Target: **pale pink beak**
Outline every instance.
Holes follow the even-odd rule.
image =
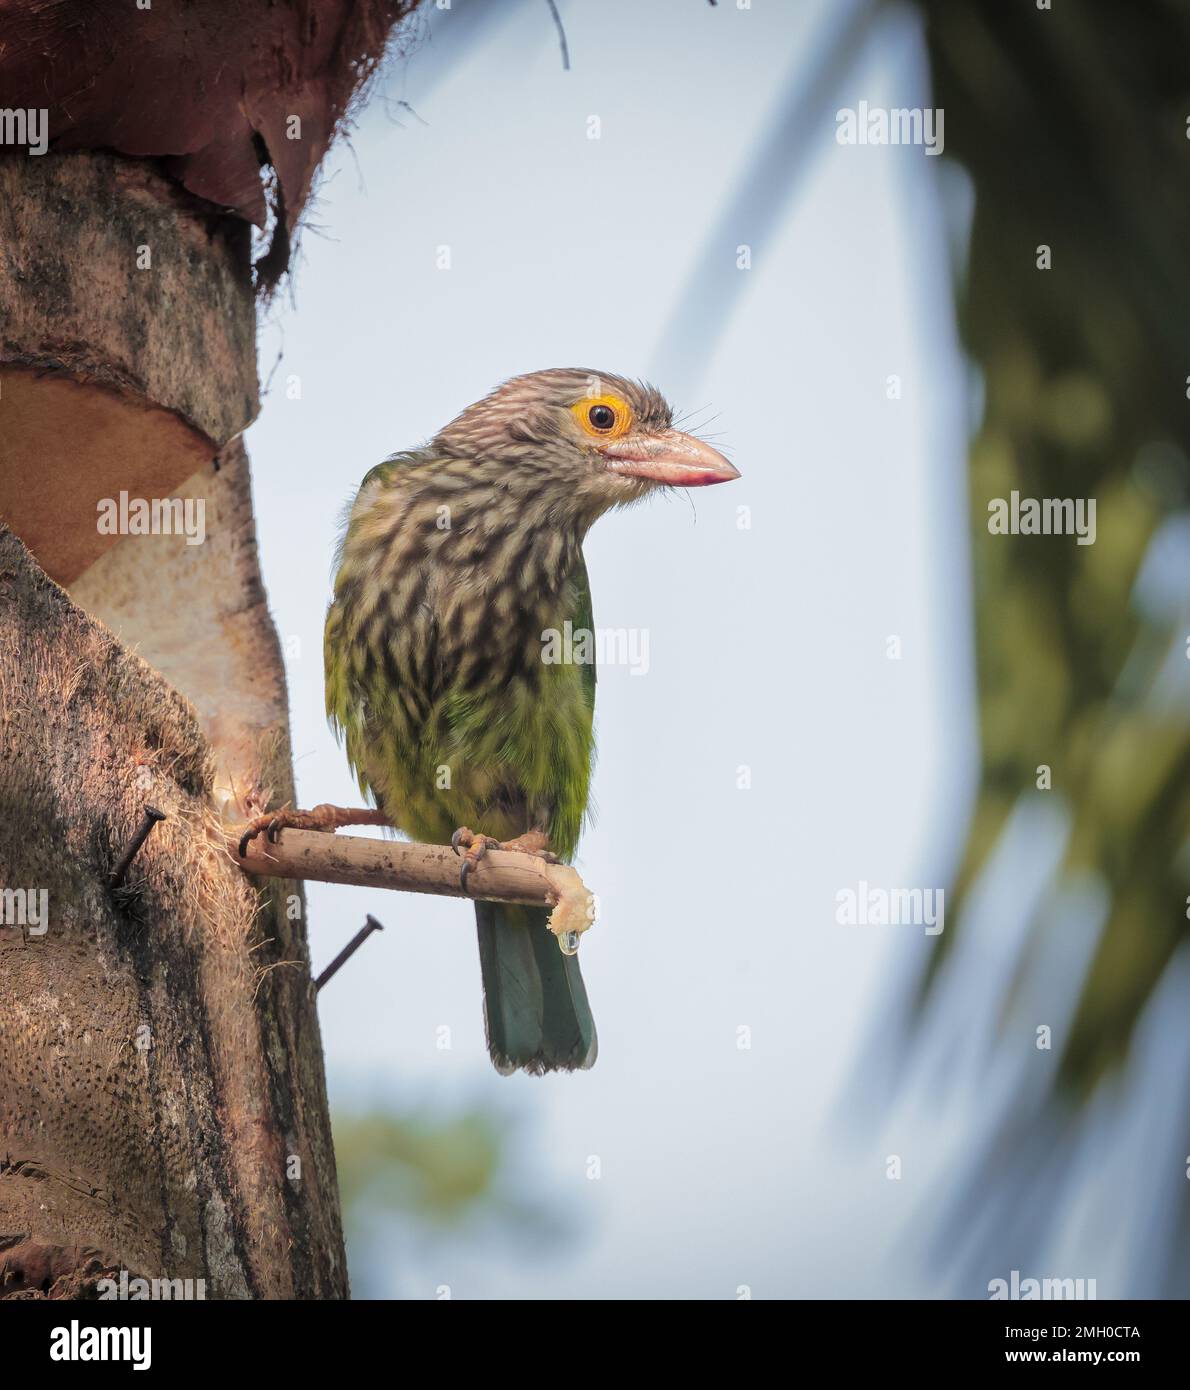
[[[704,486],[734,480],[740,476],[738,470],[719,452],[693,436],[674,429],[669,429],[657,434],[630,435],[597,446],[613,472],[671,486],[686,487]]]

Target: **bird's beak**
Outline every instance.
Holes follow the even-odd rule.
[[[674,429],[654,434],[631,434],[597,446],[613,472],[671,486],[686,487],[703,486],[730,481],[740,477],[738,470],[719,452],[695,437]]]

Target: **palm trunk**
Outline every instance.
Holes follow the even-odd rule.
[[[218,825],[267,788],[283,799],[292,793],[284,674],[258,571],[246,459],[237,438],[257,410],[254,303],[247,224],[213,213],[149,166],[101,153],[0,160],[0,683],[0,1295],[84,1296],[104,1274],[205,1280],[206,1297],[341,1297],[348,1293],[337,1185],[300,886],[249,880],[229,858]],[[118,505],[123,491],[130,502],[177,497],[203,503],[205,539],[198,545],[177,534],[103,534],[97,522],[105,498]],[[149,803],[166,813],[116,890],[108,875]]]

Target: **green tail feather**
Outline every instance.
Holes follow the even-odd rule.
[[[547,926],[548,910],[479,901],[476,910],[488,1045],[494,1066],[505,1075],[521,1068],[533,1074],[559,1070],[587,1069],[597,1057],[597,1036],[576,956],[564,956]]]

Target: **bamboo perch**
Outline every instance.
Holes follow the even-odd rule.
[[[577,939],[594,921],[594,898],[572,866],[545,862],[522,852],[489,850],[470,875],[468,892],[460,884],[460,859],[449,846],[403,842],[288,828],[281,830],[275,845],[262,834],[250,842],[243,860],[237,854],[243,826],[225,831],[228,853],[247,873],[262,875],[548,907],[553,908],[549,924],[564,951],[577,947]]]

